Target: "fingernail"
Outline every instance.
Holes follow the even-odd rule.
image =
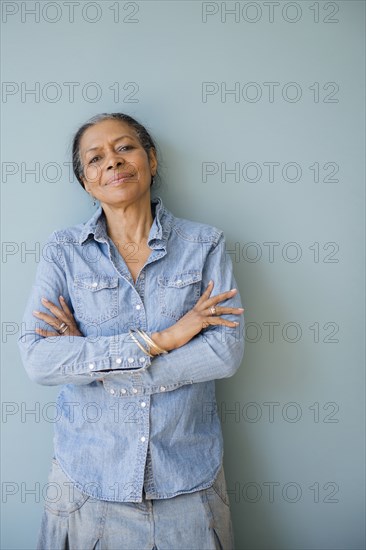
[[[208,284],[209,285],[213,283],[213,280],[210,280]]]
[[[64,300],[64,298],[61,294],[59,297],[59,299]]]
[[[41,300],[45,302],[49,301],[44,297],[42,297]]]
[[[230,292],[236,291],[238,289],[234,288],[230,290],[232,291]]]
[[[237,308],[241,311],[244,311],[244,308]]]
[[[39,314],[40,312],[41,311],[35,310],[33,310],[33,314]]]

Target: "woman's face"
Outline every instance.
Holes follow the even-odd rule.
[[[155,153],[151,149],[149,158],[142,146],[134,129],[124,122],[111,119],[102,121],[92,126],[85,131],[80,141],[80,155],[84,170],[82,180],[87,191],[103,204],[115,206],[120,203],[130,202],[139,198],[145,193],[150,193],[151,176],[156,174],[157,162]]]

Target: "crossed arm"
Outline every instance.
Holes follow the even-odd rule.
[[[62,259],[54,250],[58,245],[53,232],[47,242],[52,245],[52,261],[42,258],[37,268],[36,279],[23,316],[22,333],[18,340],[18,344],[25,369],[32,380],[43,385],[71,384],[88,384],[96,380],[122,376],[127,384],[131,379],[130,374],[138,374],[140,383],[152,394],[158,386],[175,387],[183,384],[200,382],[232,376],[240,366],[244,352],[244,319],[240,296],[237,290],[231,291],[236,285],[230,257],[225,253],[225,239],[222,233],[217,244],[207,257],[202,274],[202,280],[205,290],[194,308],[171,327],[161,332],[145,331],[158,345],[169,350],[169,354],[150,357],[141,350],[127,333],[110,336],[99,336],[95,339],[83,336],[76,325],[71,309],[67,305],[70,301]],[[61,335],[55,330],[63,321],[72,328]],[[208,315],[211,304],[216,306],[217,316]],[[50,326],[43,330],[39,328],[39,318]],[[220,292],[214,296],[210,296],[214,287]],[[41,305],[44,310],[34,313]],[[46,297],[49,302],[42,302],[42,297]],[[223,301],[228,303],[220,306]]]

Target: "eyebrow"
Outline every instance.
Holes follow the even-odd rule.
[[[127,134],[117,137],[114,141],[113,139],[112,143],[115,143],[120,140],[127,137],[133,139],[133,136]],[[89,148],[89,149],[85,151],[85,155],[86,154],[91,151],[96,150],[100,148],[99,146],[94,146],[96,147]]]

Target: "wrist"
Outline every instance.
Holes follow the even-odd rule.
[[[165,350],[169,352],[175,349],[175,344],[172,338],[169,334],[167,330],[163,331],[157,332],[151,333],[151,337],[154,342],[155,343],[160,347]],[[150,351],[154,356],[159,355],[151,346]]]

